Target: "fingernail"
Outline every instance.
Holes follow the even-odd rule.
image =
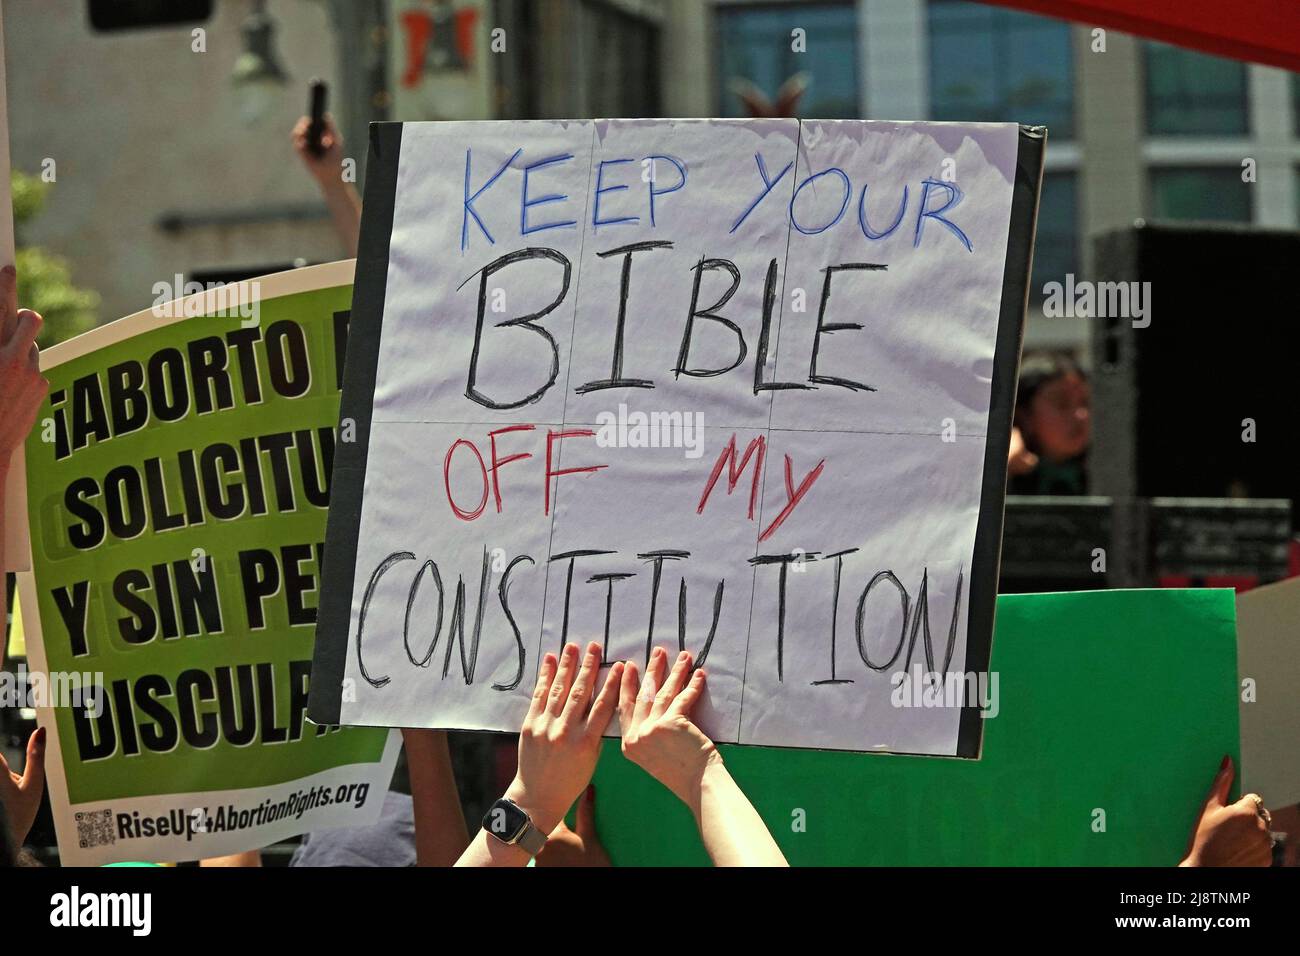
[[[682,650],[678,657],[678,662],[683,662],[689,659],[690,655],[688,651]]]
[[[1225,755],[1222,760],[1219,770],[1222,771],[1227,769],[1231,764],[1231,755]]]
[[[43,751],[45,746],[46,732],[44,727],[39,727],[35,733],[35,743],[36,751],[39,753]]]
[[[16,274],[15,266],[11,264],[6,264],[0,271],[2,273],[6,276],[12,276]]]
[[[594,801],[596,794],[596,789],[594,784],[589,784],[586,790],[586,796],[589,801]]]

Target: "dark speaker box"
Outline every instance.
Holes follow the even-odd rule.
[[[1139,223],[1133,228],[1102,235],[1096,241],[1097,299],[1117,300],[1105,283],[1138,283],[1148,308],[1147,318],[1092,312],[1094,445],[1089,457],[1090,493],[1118,498],[1144,497],[1288,499],[1294,528],[1300,485],[1300,301],[1294,274],[1300,267],[1300,232],[1237,226]],[[1242,440],[1253,424],[1253,441]]]

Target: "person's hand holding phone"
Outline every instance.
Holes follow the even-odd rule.
[[[309,132],[312,122],[311,117],[304,115],[295,124],[291,136],[294,149],[313,178],[323,187],[343,184],[343,141],[329,114],[325,114],[322,120],[319,152],[313,151],[310,144]]]

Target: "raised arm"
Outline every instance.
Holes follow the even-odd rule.
[[[321,138],[322,154],[318,157],[308,149],[306,137],[311,118],[304,116],[298,122],[291,133],[294,149],[310,174],[316,181],[328,208],[336,232],[350,257],[356,257],[358,248],[361,212],[361,200],[355,187],[344,179],[342,164],[344,159],[341,136],[328,113],[324,121],[324,128]]]
[[[409,772],[414,814],[418,866],[448,867],[454,865],[470,843],[452,765],[446,731],[407,728],[402,731]]]
[[[0,664],[3,664],[6,643],[7,595],[3,580],[5,564],[8,558],[4,550],[5,522],[5,489],[13,453],[27,438],[49,386],[39,370],[39,352],[35,342],[42,325],[42,318],[32,310],[17,308],[17,281],[14,266],[5,266],[0,271]]]
[[[717,866],[784,866],[788,863],[753,806],[730,775],[716,746],[691,720],[691,712],[704,690],[707,678],[703,669],[692,670],[692,656],[682,650],[665,681],[668,653],[657,647],[651,657],[643,685],[635,664],[629,662],[623,672],[619,706],[623,753],[671,790],[692,810],[709,856]]]
[[[531,826],[542,834],[551,834],[590,781],[600,754],[601,738],[615,711],[623,664],[614,664],[599,695],[592,699],[600,668],[601,645],[590,642],[579,666],[578,646],[566,644],[559,659],[550,652],[544,656],[530,705],[520,733],[517,775],[503,797],[528,816]],[[498,838],[481,827],[457,866],[525,866],[533,854],[516,843],[506,842],[513,834]]]

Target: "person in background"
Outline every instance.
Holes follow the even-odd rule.
[[[344,179],[344,166],[343,141],[330,116],[326,113],[321,141],[322,153],[318,157],[308,147],[309,116],[302,116],[292,130],[291,136],[294,149],[320,189],[329,211],[336,231],[349,257],[357,257],[361,214],[361,199],[355,187]]]
[[[1091,442],[1090,387],[1084,372],[1071,357],[1059,353],[1031,353],[1022,360],[1009,453],[1009,493],[1028,495],[1085,495],[1087,488],[1086,455]]]
[[[785,860],[761,819],[727,772],[714,744],[690,721],[690,712],[704,691],[706,676],[700,668],[691,673],[691,655],[683,650],[666,681],[667,653],[660,647],[653,652],[643,686],[633,663],[614,662],[599,694],[594,694],[601,658],[601,644],[590,642],[580,664],[578,646],[566,644],[559,658],[549,652],[543,657],[532,699],[520,733],[518,771],[503,797],[488,811],[484,825],[456,865],[467,866],[525,866],[539,852],[546,853],[544,835],[552,835],[575,800],[587,789],[600,752],[602,737],[617,710],[623,733],[623,752],[682,799],[694,814],[710,856],[717,865],[785,865]]]

